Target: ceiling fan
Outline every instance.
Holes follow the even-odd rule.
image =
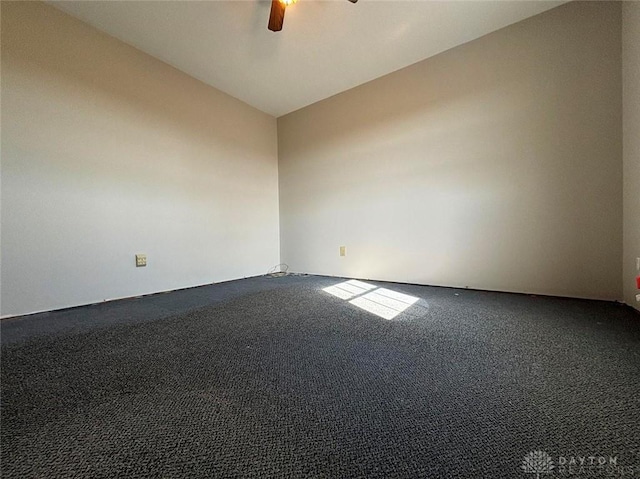
[[[283,24],[285,11],[287,6],[297,2],[297,0],[272,0],[271,7],[270,15],[268,25],[268,29],[275,32],[282,30]],[[352,3],[355,3],[359,0],[348,0]]]

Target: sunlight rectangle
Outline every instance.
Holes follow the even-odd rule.
[[[378,316],[388,320],[392,319],[418,301],[419,298],[408,295],[384,288],[380,288],[358,280],[350,280],[322,289],[326,292],[343,300],[349,300],[349,303]]]
[[[350,292],[356,295],[364,293],[369,290],[375,288],[375,286],[371,286],[361,282],[353,280],[341,283],[335,286],[337,287]]]
[[[384,288],[378,288],[375,292],[379,294],[407,304],[407,305],[411,305],[418,301],[419,298],[408,295]]]
[[[400,313],[400,312],[376,302],[362,296],[363,297],[358,297],[348,302],[364,310],[383,318],[388,320],[392,319]]]
[[[322,290],[337,297],[344,300],[352,298],[352,297],[356,295],[353,293],[340,288],[337,286],[332,286],[325,288]]]
[[[378,290],[363,295],[362,297],[386,307],[398,312],[403,311],[411,305],[381,294],[379,294]]]
[[[369,290],[374,289],[377,287],[375,285],[371,285],[367,283],[357,280],[349,280],[344,283],[341,284],[346,284],[350,285],[354,287],[360,288],[364,290]]]
[[[326,292],[342,299],[349,299],[355,296],[363,294],[372,289],[375,289],[375,286],[356,280],[350,280],[322,289]]]

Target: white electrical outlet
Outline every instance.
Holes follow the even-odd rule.
[[[640,294],[636,294],[636,301],[639,302],[640,302]]]
[[[340,250],[340,256],[346,256],[346,246],[340,246],[339,252]]]
[[[145,254],[137,254],[135,255],[136,263],[136,267],[145,267],[147,264],[147,258]]]
[[[639,271],[640,271],[640,257],[637,257],[636,260],[636,270]]]

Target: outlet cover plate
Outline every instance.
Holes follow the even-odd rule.
[[[146,254],[137,254],[135,255],[136,263],[136,267],[145,267],[147,264],[147,259]]]

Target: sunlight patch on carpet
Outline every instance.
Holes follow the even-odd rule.
[[[392,319],[418,301],[419,298],[401,293],[385,288],[381,288],[356,280],[349,280],[323,289],[323,291],[345,300],[349,300],[349,303],[378,316],[388,320]]]
[[[324,291],[329,293],[342,299],[349,299],[367,292],[368,291],[377,287],[357,280],[349,280],[330,287],[324,288]]]

